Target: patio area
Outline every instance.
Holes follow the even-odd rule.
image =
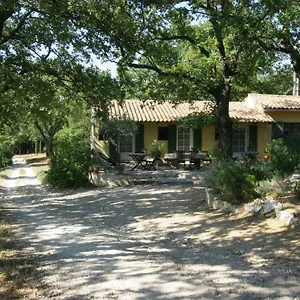
[[[203,165],[200,170],[179,168],[173,168],[167,165],[157,166],[155,170],[150,170],[136,169],[132,170],[133,163],[124,163],[124,170],[122,174],[117,174],[117,172],[112,166],[109,170],[96,172],[90,172],[89,176],[91,183],[97,186],[102,186],[113,187],[125,185],[130,185],[145,184],[149,183],[158,184],[174,183],[183,184],[203,184],[203,176],[208,167],[209,166]]]

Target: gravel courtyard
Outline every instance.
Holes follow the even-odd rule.
[[[30,168],[18,160],[12,171],[7,173],[8,186],[2,190],[1,199],[10,213],[16,231],[26,246],[24,250],[31,252],[38,258],[43,282],[49,286],[41,299],[177,299],[300,299],[300,235],[299,226],[292,229],[281,227],[271,219],[264,220],[246,216],[229,215],[209,209],[203,200],[205,189],[196,185],[149,185],[122,187],[111,189],[103,188],[57,191],[39,185]]]

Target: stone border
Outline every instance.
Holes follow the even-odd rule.
[[[261,214],[266,216],[270,214],[274,215],[278,221],[284,226],[290,226],[299,222],[300,215],[300,211],[293,213],[283,209],[282,203],[276,200],[272,200],[256,199],[252,203],[248,203],[242,206],[238,207],[237,206],[221,200],[217,199],[212,193],[211,189],[206,188],[206,199],[207,205],[216,210],[220,210],[236,214],[243,211],[249,212],[253,215]]]
[[[217,197],[212,194],[212,190],[208,188],[205,188],[206,192],[206,199],[205,199],[208,205],[209,206],[214,209],[217,210],[221,210],[235,214],[239,213],[241,211],[241,207],[237,207],[237,206],[232,204],[225,201],[220,201],[222,200],[217,199]]]

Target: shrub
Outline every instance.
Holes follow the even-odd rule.
[[[1,168],[12,165],[13,149],[12,143],[10,139],[3,137],[5,136],[0,136],[0,168]]]
[[[269,163],[261,164],[262,163],[259,163],[251,165],[248,168],[250,174],[254,175],[257,182],[258,181],[270,180],[272,179],[274,175],[274,171]]]
[[[257,181],[254,175],[250,173],[249,168],[248,168],[241,164],[231,162],[222,161],[214,163],[211,167],[211,172],[206,178],[208,185],[213,188],[214,192],[217,193],[220,199],[232,203],[242,203],[247,202],[251,200],[257,196],[256,189]]]
[[[83,186],[88,184],[88,171],[91,159],[91,154],[89,142],[89,138],[82,132],[73,133],[67,132],[60,135],[57,139],[53,157],[51,157],[50,169],[46,177],[46,182],[56,187],[62,188],[67,187],[76,187]]]
[[[223,151],[217,146],[213,146],[215,147],[211,147],[211,149],[209,151],[209,157],[212,162],[217,162],[221,161],[226,160],[225,151]]]
[[[163,155],[163,150],[164,144],[159,142],[156,140],[155,139],[151,145],[150,153],[151,157],[152,157],[156,159],[160,159]]]
[[[300,154],[299,150],[300,146],[300,136],[285,137],[275,140],[270,141],[272,142],[267,146],[266,151],[270,153],[271,159],[271,163],[274,169],[279,172],[283,176],[285,174],[289,174],[293,172],[298,166],[300,162]]]
[[[287,191],[289,190],[289,186],[286,181],[283,181],[281,177],[275,176],[273,178],[266,180],[264,180],[260,181],[256,189],[256,190],[260,195],[264,197],[269,196],[276,198],[286,195]]]

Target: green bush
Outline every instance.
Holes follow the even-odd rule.
[[[218,146],[213,146],[215,147],[211,147],[211,149],[209,151],[209,157],[212,162],[217,162],[221,161],[226,160],[226,155],[225,151],[221,150]]]
[[[260,163],[256,163],[258,164],[255,164],[248,166],[248,170],[250,174],[254,175],[257,182],[258,181],[270,180],[272,179],[274,175],[274,171],[269,163],[264,164]]]
[[[0,136],[0,168],[1,168],[12,165],[13,149],[12,142],[8,139],[2,136]]]
[[[286,137],[272,140],[270,144],[267,146],[266,151],[270,154],[271,158],[271,165],[273,166],[274,170],[278,171],[281,176],[284,176],[284,174],[289,174],[293,172],[299,165],[300,161],[300,136]]]
[[[221,161],[214,163],[211,167],[210,173],[208,177],[206,177],[208,185],[211,187],[221,200],[226,201],[232,203],[243,203],[248,202],[257,196],[256,189],[257,181],[255,175],[251,174],[250,169],[241,164],[232,162]]]
[[[156,140],[155,139],[151,145],[150,153],[151,157],[155,158],[156,159],[160,159],[163,155],[163,151],[164,143],[161,143]]]
[[[78,187],[88,185],[88,171],[91,159],[91,155],[89,141],[89,137],[82,132],[72,133],[66,132],[58,136],[55,144],[55,148],[53,157],[51,157],[50,169],[46,177],[46,182],[55,187],[63,188],[68,187]]]
[[[289,184],[285,181],[283,181],[281,177],[274,175],[271,179],[265,180],[260,181],[256,189],[256,190],[260,196],[264,197],[268,197],[269,196],[276,199],[277,198],[286,195],[289,189]]]

